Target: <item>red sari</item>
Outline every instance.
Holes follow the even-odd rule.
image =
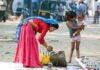
[[[42,67],[42,66],[39,60],[39,56],[38,45],[36,39],[34,30],[32,29],[32,25],[29,23],[26,24],[21,27],[21,32],[17,47],[15,57],[14,62],[18,63],[22,63],[23,65],[23,66],[27,67],[31,67],[35,68]],[[36,31],[41,33],[38,40],[39,40],[40,44],[42,44],[46,41],[44,41],[44,37],[48,30],[48,26],[50,26],[40,20],[34,19],[33,21],[36,25],[37,23]]]

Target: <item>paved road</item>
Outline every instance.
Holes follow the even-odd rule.
[[[81,52],[81,56],[87,56],[92,59],[96,61],[100,61],[100,24],[91,24],[92,20],[92,18],[88,18],[90,19],[87,19],[85,25],[86,23],[86,27],[84,31],[82,31],[82,39],[80,48]],[[17,23],[15,22],[7,22],[5,23],[1,22],[0,25],[0,61],[8,62],[12,62],[13,60],[13,59],[15,52],[16,47],[15,36],[15,30]],[[60,50],[64,50],[66,54],[66,58],[68,61],[69,50],[70,52],[69,48],[70,50],[70,40],[69,36],[68,29],[65,24],[64,22],[62,23],[60,23],[60,28],[56,31],[52,33],[48,33],[45,38],[48,43],[54,46],[54,49],[55,51]],[[75,62],[75,58],[74,60],[75,55],[74,53],[73,62]],[[39,45],[41,49],[41,47],[43,46]]]

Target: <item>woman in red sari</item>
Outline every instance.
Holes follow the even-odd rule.
[[[35,68],[42,67],[42,65],[39,60],[39,55],[38,46],[35,35],[36,35],[36,32],[39,32],[40,34],[39,38],[38,39],[39,43],[45,47],[48,51],[49,51],[53,50],[49,47],[51,46],[48,46],[44,39],[45,36],[48,31],[52,32],[53,31],[57,29],[58,29],[59,25],[57,24],[47,23],[42,20],[35,18],[30,21],[22,25],[20,35],[18,42],[17,49],[16,47],[16,52],[14,62],[17,63],[22,63],[24,67],[31,67]]]

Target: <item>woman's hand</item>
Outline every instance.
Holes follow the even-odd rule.
[[[46,41],[43,45],[47,50],[47,51],[51,52],[53,49],[53,47],[49,45],[47,45]]]
[[[53,48],[52,46],[48,46],[46,49],[50,52],[54,49]]]

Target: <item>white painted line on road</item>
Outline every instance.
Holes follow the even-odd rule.
[[[94,39],[100,39],[100,35],[98,34],[99,35],[95,34],[85,34],[87,33],[83,34],[82,33],[81,37]],[[59,33],[61,34],[57,33],[48,33],[48,37],[49,36],[53,35],[51,36],[53,37],[57,36],[55,37],[62,36],[69,36],[69,33],[67,32],[65,33]]]
[[[23,63],[19,63],[7,62],[0,62],[0,70],[45,70],[45,68],[24,68],[22,64]]]
[[[0,39],[0,42],[11,41],[14,39]]]
[[[100,39],[100,35],[94,34],[96,35],[90,34],[82,34],[82,37],[95,39]]]
[[[42,68],[24,68],[22,64],[20,63],[6,62],[0,62],[0,70],[49,70],[48,68],[49,67],[45,66]],[[67,65],[67,70],[82,70],[78,67],[74,66],[68,66]],[[66,68],[62,67],[52,67],[50,70],[62,70],[66,70]]]

